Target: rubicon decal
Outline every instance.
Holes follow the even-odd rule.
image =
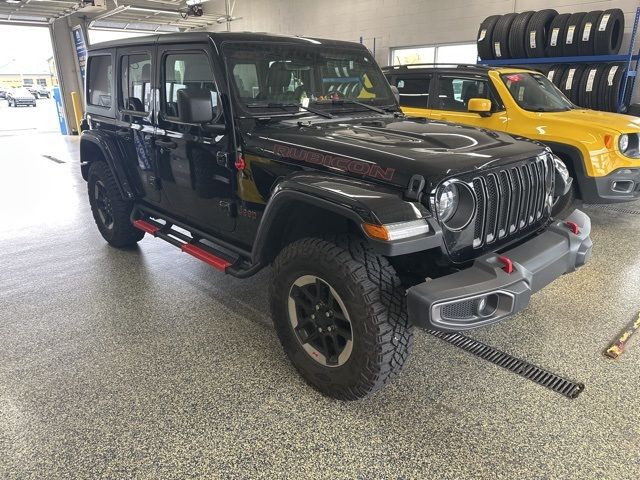
[[[376,164],[322,153],[283,145],[274,145],[273,151],[277,155],[302,161],[306,163],[317,165],[322,165],[357,174],[368,176],[389,181],[392,180],[395,172],[395,168],[383,168]]]

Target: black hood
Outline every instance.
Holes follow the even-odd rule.
[[[368,119],[334,119],[323,121],[288,120],[257,125],[247,133],[245,148],[271,154],[274,158],[330,171],[346,173],[351,177],[380,181],[402,187],[406,187],[412,175],[421,175],[426,179],[428,191],[445,178],[480,169],[490,168],[533,157],[543,152],[545,148],[539,144],[503,133],[458,125],[421,119],[394,118],[387,116]]]

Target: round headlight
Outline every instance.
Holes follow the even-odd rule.
[[[439,219],[446,228],[453,231],[458,231],[463,229],[470,223],[474,216],[476,207],[475,196],[469,186],[462,182],[454,181],[444,184],[439,190],[436,199],[436,208]]]
[[[620,152],[625,153],[629,146],[629,136],[626,134],[622,134],[619,138],[619,148]]]
[[[458,206],[458,189],[454,183],[448,183],[442,187],[438,195],[436,207],[439,219],[444,223],[451,219],[455,213]]]

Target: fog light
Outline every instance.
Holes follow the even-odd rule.
[[[611,189],[616,192],[621,193],[631,193],[635,186],[635,182],[628,180],[624,180],[620,181],[613,181],[612,184]]]

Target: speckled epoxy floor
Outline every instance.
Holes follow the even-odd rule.
[[[585,392],[573,402],[419,331],[411,362],[397,381],[371,399],[345,404],[322,397],[303,383],[283,355],[266,312],[268,271],[246,281],[226,277],[159,240],[146,238],[136,250],[117,251],[104,244],[92,222],[77,162],[77,139],[48,135],[0,136],[0,479],[112,478],[365,479],[486,478],[640,478],[640,412],[638,401],[640,370],[640,339],[636,339],[618,362],[603,358],[602,351],[640,309],[640,216],[588,208],[593,220],[594,258],[589,265],[536,295],[527,310],[511,320],[469,335],[587,384]],[[67,162],[59,165],[40,155],[50,154]]]

